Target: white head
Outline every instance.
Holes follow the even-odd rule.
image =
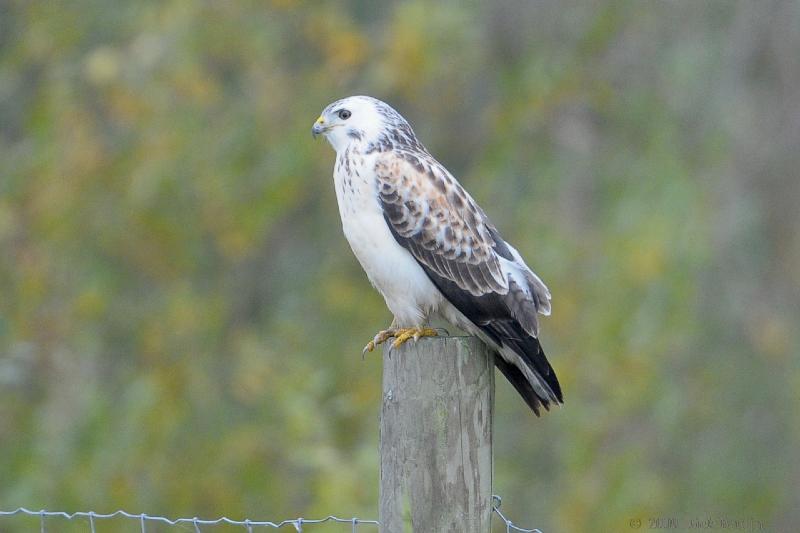
[[[397,133],[405,140],[410,143],[417,142],[409,125],[403,117],[387,104],[377,99],[367,96],[351,96],[332,103],[325,108],[312,127],[312,134],[315,138],[318,134],[323,134],[337,152],[342,151],[353,144],[370,145],[393,141],[397,143],[401,141],[396,138]]]

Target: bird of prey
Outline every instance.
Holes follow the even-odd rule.
[[[313,136],[324,135],[336,152],[334,183],[344,234],[373,286],[381,293],[395,318],[389,328],[380,332],[365,346],[365,352],[394,337],[393,346],[425,336],[437,336],[437,331],[429,327],[431,317],[438,316],[482,340],[496,352],[495,363],[538,417],[541,407],[564,403],[560,384],[539,343],[537,312],[547,316],[551,310],[549,289],[525,263],[517,250],[503,239],[485,213],[446,168],[434,158],[418,140],[408,122],[388,104],[369,96],[352,96],[329,104],[311,128]]]

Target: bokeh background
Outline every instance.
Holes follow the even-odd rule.
[[[466,186],[553,292],[553,315],[543,322],[543,341],[565,389],[566,406],[536,420],[503,379],[497,379],[495,489],[514,522],[551,532],[626,531],[632,518],[755,518],[776,532],[800,528],[800,339],[800,4],[791,1],[431,2],[329,2],[7,1],[0,3],[0,509],[126,510],[173,516],[279,518],[328,515],[376,517],[381,359],[359,356],[362,345],[391,318],[342,237],[331,177],[334,155],[327,143],[311,141],[310,126],[326,103],[358,92],[384,98],[409,119],[424,143]],[[39,522],[7,519],[0,530],[30,530]]]

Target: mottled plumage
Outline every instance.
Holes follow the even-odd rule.
[[[537,314],[550,314],[550,294],[546,286],[527,266],[517,251],[505,241],[483,211],[458,182],[418,141],[408,123],[390,106],[371,97],[357,96],[337,101],[327,107],[313,127],[314,134],[324,134],[337,152],[334,181],[345,236],[372,283],[381,293],[395,318],[393,325],[400,328],[421,328],[436,314],[488,343],[499,354],[495,363],[534,411],[539,415],[539,407],[564,402],[559,383],[539,344]],[[385,339],[378,334],[377,343]]]

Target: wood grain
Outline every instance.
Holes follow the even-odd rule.
[[[398,533],[408,531],[420,533],[464,532],[490,533],[492,481],[492,422],[494,391],[494,366],[492,356],[482,342],[472,337],[437,337],[408,342],[394,350],[388,343],[383,352],[383,395],[380,426],[380,499],[379,516],[381,533]]]

